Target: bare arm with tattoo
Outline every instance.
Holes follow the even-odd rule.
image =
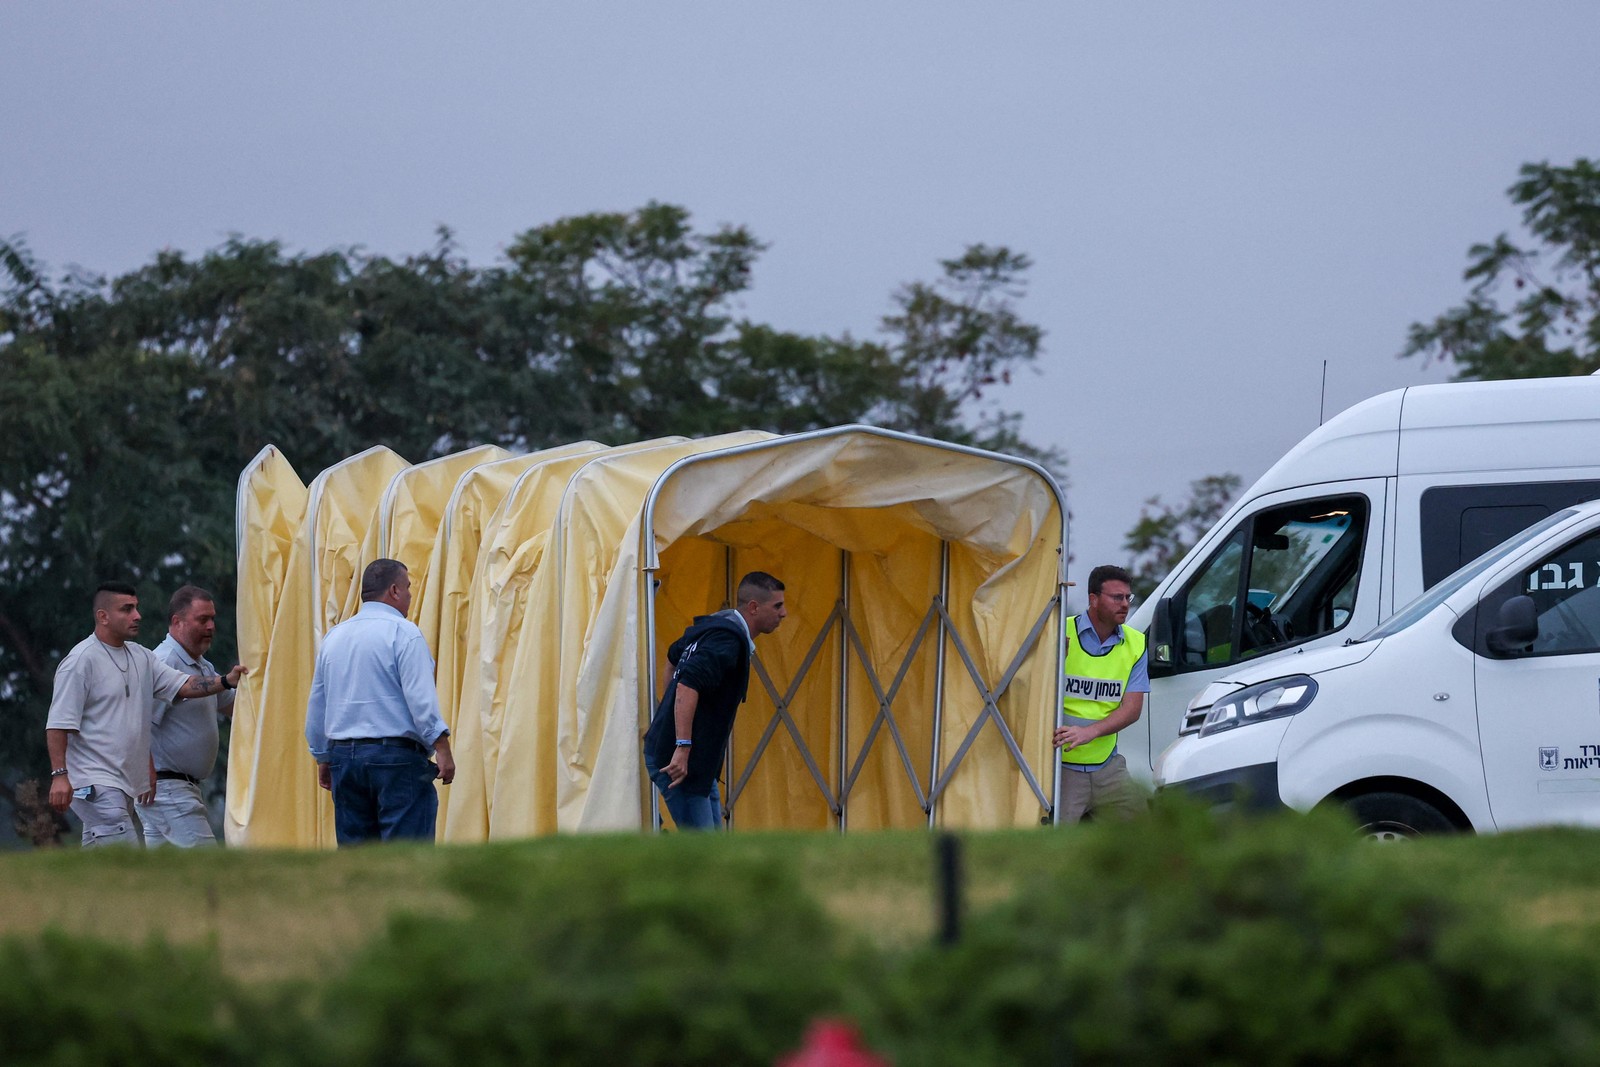
[[[190,676],[176,694],[174,699],[197,699],[218,694],[228,688],[236,688],[241,677],[248,674],[248,668],[241,665],[236,665],[225,675],[215,675],[206,677]]]

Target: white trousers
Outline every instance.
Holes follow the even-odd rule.
[[[169,844],[184,848],[217,844],[200,788],[187,780],[159,779],[153,801],[139,808],[145,843],[150,847]]]

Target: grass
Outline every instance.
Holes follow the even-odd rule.
[[[224,972],[251,983],[316,977],[332,970],[397,915],[457,916],[471,907],[460,888],[464,869],[503,868],[521,878],[619,853],[647,880],[663,856],[689,849],[736,855],[758,862],[790,866],[846,930],[885,947],[907,946],[932,937],[937,921],[934,838],[914,831],[850,834],[748,833],[691,838],[679,835],[570,837],[468,847],[374,847],[346,852],[208,851],[0,853],[0,937],[34,937],[49,926],[131,945],[158,938],[180,945],[213,945]],[[1600,949],[1600,831],[1542,830],[1496,836],[1445,838],[1401,845],[1372,845],[1386,860],[1415,868],[1431,879],[1462,886],[1482,908],[1498,909],[1507,922]],[[1071,865],[1083,837],[1076,831],[1024,830],[963,834],[964,890],[968,907],[981,908],[1005,898],[1021,878]]]
[[[1456,883],[1464,886],[1486,906],[1500,909],[1508,921],[1580,942],[1593,951],[1600,951],[1600,881],[1595,876],[1600,867],[1600,830],[1543,829],[1477,837],[1457,837],[1404,846],[1416,850],[1410,861],[1442,883]]]
[[[209,851],[45,852],[6,855],[0,862],[0,936],[30,935],[50,926],[123,944],[140,944],[157,937],[179,945],[213,945],[225,971],[248,981],[309,977],[337,965],[345,953],[382,929],[390,916],[402,912],[445,914],[460,910],[460,900],[442,884],[444,854],[425,849],[395,847],[356,854]]]

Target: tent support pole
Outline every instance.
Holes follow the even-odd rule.
[[[657,693],[655,687],[658,670],[656,662],[656,595],[659,585],[655,569],[648,568],[643,571],[644,589],[646,650],[646,664],[647,674],[643,685],[652,698],[648,702],[651,716],[664,693]],[[660,809],[660,792],[652,780],[649,793],[650,823],[652,832],[659,834],[662,828]]]
[[[840,833],[846,832],[848,821],[848,801],[846,776],[849,765],[849,652],[847,626],[840,625],[838,637],[838,738],[836,764],[836,795],[839,799],[837,828]],[[850,555],[849,550],[841,550],[839,576],[840,602],[844,618],[848,620],[851,608],[849,571]]]
[[[937,625],[936,666],[930,772],[930,793],[926,812],[929,829],[937,827],[938,798],[932,793],[932,785],[939,780],[939,767],[945,696],[946,629],[944,620],[945,616],[941,611]],[[948,610],[948,603],[950,575],[950,546],[948,541],[941,541],[940,574],[938,597],[941,604]]]
[[[728,788],[721,789],[727,829],[731,831],[734,827],[733,798],[730,794],[735,772],[734,754],[735,750],[733,733],[731,729],[724,755],[724,778]],[[736,583],[734,551],[732,545],[725,545],[724,550],[724,607],[737,608],[735,581]]]
[[[1064,666],[1067,653],[1067,621],[1069,616],[1067,604],[1067,584],[1063,575],[1058,588],[1057,633],[1058,641],[1055,675],[1055,697],[1052,723],[1060,721],[1064,697]],[[1059,825],[1061,800],[1059,757],[1052,743],[1046,752],[1051,773],[1051,808],[1048,819],[1052,825]],[[1060,552],[1065,559],[1065,541]]]

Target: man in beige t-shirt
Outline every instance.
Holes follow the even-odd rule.
[[[148,801],[154,794],[155,778],[150,753],[150,700],[196,699],[234,688],[247,669],[236,665],[225,675],[194,678],[165,664],[134,640],[139,630],[138,595],[131,585],[110,581],[99,586],[93,600],[95,632],[70,650],[58,666],[45,730],[52,769],[50,803],[56,811],[72,810],[83,823],[83,846],[142,843],[133,800]]]

